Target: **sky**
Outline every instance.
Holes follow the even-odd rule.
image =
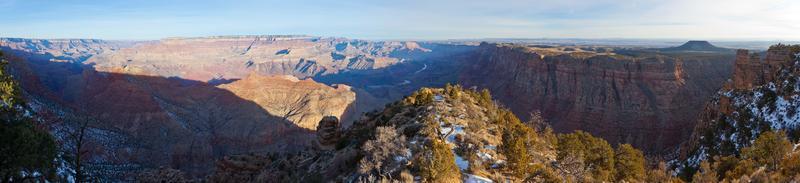
[[[682,39],[749,40],[800,40],[800,0],[525,0],[317,0],[285,0],[281,1],[263,0],[230,0],[224,1],[202,0],[0,0],[0,37],[47,38],[87,38],[133,40],[145,40],[172,37],[186,37],[228,35],[279,35],[296,34],[380,40],[429,40],[497,38],[583,38]]]

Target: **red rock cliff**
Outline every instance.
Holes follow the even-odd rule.
[[[593,55],[578,57],[565,54],[550,56],[543,56],[528,48],[519,46],[484,44],[476,56],[478,61],[467,65],[461,78],[465,85],[491,89],[497,100],[509,107],[519,116],[526,118],[530,112],[539,110],[558,132],[570,132],[574,130],[584,130],[604,138],[612,143],[631,143],[641,148],[654,152],[674,147],[689,136],[696,117],[707,98],[713,94],[730,75],[731,54],[727,56],[713,55],[700,55],[689,57],[673,57],[660,55],[644,58],[636,58],[614,55]]]

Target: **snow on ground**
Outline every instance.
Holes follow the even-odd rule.
[[[466,134],[465,130],[463,125],[453,125],[445,123],[441,118],[442,117],[438,114],[435,115],[435,120],[439,121],[440,133],[442,136],[446,135],[445,139],[447,144],[449,144],[453,153],[455,161],[460,170],[466,170],[469,168],[469,164],[468,160],[460,156],[455,152],[455,148],[458,146],[455,140],[455,136],[459,134],[464,135]],[[436,95],[435,100],[439,101],[443,101],[443,97],[440,95]]]
[[[469,168],[469,164],[468,160],[467,160],[462,157],[458,155],[454,152],[455,161],[460,170],[467,170]]]
[[[490,160],[493,158],[492,155],[482,152],[478,152],[477,154],[479,158],[480,156],[480,158],[485,161]]]
[[[444,101],[444,97],[441,95],[435,95],[434,97],[434,101],[438,102],[442,102]]]
[[[464,127],[463,125],[454,125],[448,126],[442,122],[440,120],[440,131],[441,135],[448,135],[444,138],[446,139],[446,143],[451,144],[450,148],[452,148],[455,161],[460,170],[465,170],[469,168],[469,164],[468,160],[456,154],[455,150],[456,146],[455,137],[458,134],[465,134]]]
[[[455,144],[455,137],[458,133],[459,134],[465,135],[464,126],[462,125],[454,125],[450,127],[441,127],[441,135],[444,135],[451,134],[446,137],[447,142]],[[452,130],[452,134],[451,132]]]
[[[708,155],[705,153],[706,149],[703,147],[701,147],[699,152],[690,157],[687,161],[688,162],[690,166],[697,166],[699,165],[701,161],[706,160]]]
[[[465,178],[464,183],[492,183],[493,181],[487,178],[475,175],[469,174],[465,174],[466,176],[466,180]]]

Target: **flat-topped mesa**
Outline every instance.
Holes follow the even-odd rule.
[[[674,55],[658,54],[641,56],[609,53],[599,53],[588,51],[566,51],[555,48],[486,43],[481,45],[475,61],[466,65],[459,82],[467,87],[487,88],[494,94],[493,98],[510,108],[516,114],[524,118],[534,111],[540,111],[545,119],[549,121],[556,132],[571,132],[575,130],[582,130],[604,138],[612,143],[630,143],[649,152],[660,152],[678,144],[689,135],[685,129],[694,125],[695,115],[702,109],[705,99],[718,89],[717,85],[722,83],[730,77],[733,54],[718,54],[707,57],[695,57],[691,55]]]
[[[749,51],[743,49],[737,50],[737,54],[732,79],[733,83],[731,88],[725,88],[730,89],[744,90],[751,89],[755,86],[766,84],[766,82],[772,80],[775,74],[780,68],[788,65],[792,59],[792,52],[790,47],[780,46],[775,46],[767,50],[765,59],[762,62],[759,53],[749,53]]]

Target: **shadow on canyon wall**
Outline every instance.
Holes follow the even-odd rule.
[[[457,45],[453,45],[429,43],[422,43],[421,46],[431,50],[430,52],[396,52],[391,54],[392,57],[401,59],[405,61],[389,66],[377,69],[365,70],[354,70],[333,74],[315,76],[314,80],[328,85],[337,84],[345,84],[361,90],[379,99],[383,99],[385,103],[399,99],[406,95],[408,95],[422,87],[442,87],[447,83],[456,83],[461,73],[463,63],[469,59],[477,48],[476,46]]]
[[[307,147],[313,138],[313,131],[299,127],[287,119],[271,115],[256,103],[241,98],[228,91],[205,82],[172,77],[125,74],[125,67],[114,68],[113,72],[96,71],[91,65],[80,64],[81,60],[63,60],[48,54],[39,54],[17,51],[6,48],[0,48],[5,52],[13,73],[20,83],[30,101],[52,127],[55,135],[65,146],[73,146],[68,131],[84,123],[88,124],[86,142],[83,148],[86,167],[95,175],[111,178],[131,177],[132,172],[149,168],[168,167],[179,169],[193,176],[209,175],[213,169],[215,161],[227,155],[272,152],[289,152]],[[92,167],[104,171],[92,172]]]

